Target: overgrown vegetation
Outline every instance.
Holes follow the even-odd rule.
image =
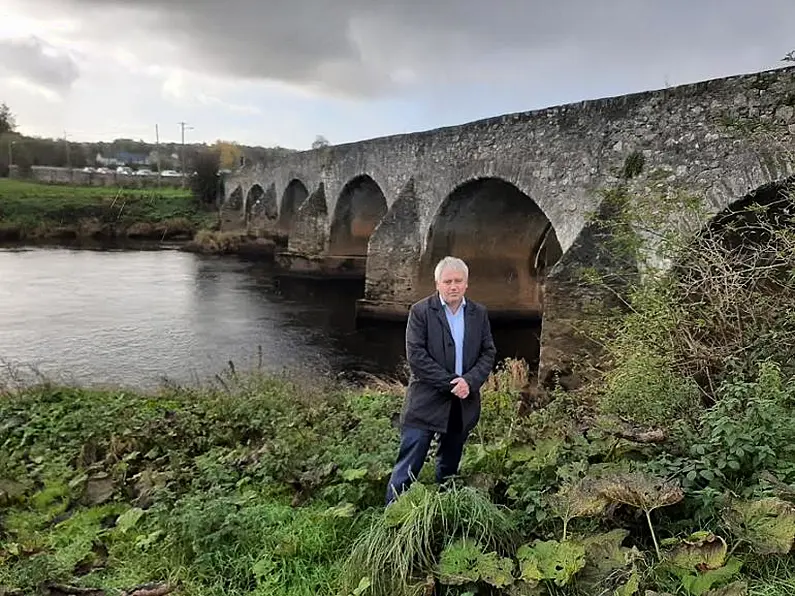
[[[6,389],[0,405],[0,594],[61,594],[96,588],[95,594],[132,593],[129,588],[149,582],[158,593],[379,596],[436,595],[651,595],[723,596],[792,594],[795,570],[791,553],[795,536],[795,257],[792,221],[795,208],[786,185],[767,188],[718,219],[706,219],[691,196],[675,194],[643,200],[622,186],[608,194],[618,216],[604,230],[618,247],[640,263],[642,275],[625,283],[624,310],[588,329],[603,345],[599,377],[574,392],[555,391],[529,412],[525,396],[530,373],[521,363],[507,361],[484,386],[484,413],[465,453],[460,477],[441,488],[432,484],[433,465],[426,466],[417,484],[385,511],[384,488],[399,445],[395,421],[402,402],[402,387],[381,385],[365,389],[227,372],[211,388],[168,387],[156,394],[41,386]],[[690,229],[659,232],[674,213]],[[589,283],[605,283],[585,270]]]
[[[222,196],[221,187],[222,182],[221,177],[218,173],[221,166],[221,156],[219,151],[211,149],[207,149],[198,153],[194,160],[194,167],[195,175],[191,177],[191,188],[195,199],[202,205],[212,206],[215,205],[219,197]]]
[[[200,207],[188,191],[169,188],[157,190],[140,190],[94,187],[55,186],[8,179],[0,179],[0,241],[20,241],[86,239],[105,240],[109,239],[142,238],[152,240],[191,238],[196,230],[213,226],[216,215]]]
[[[678,442],[654,446],[631,441],[599,424],[586,428],[568,416],[567,396],[561,395],[548,407],[521,418],[515,416],[520,387],[504,369],[488,391],[482,427],[467,452],[461,477],[441,491],[431,483],[432,465],[425,468],[418,484],[385,512],[382,507],[384,486],[398,445],[392,422],[400,406],[400,387],[371,390],[309,387],[284,379],[223,375],[213,389],[168,388],[155,395],[44,386],[6,391],[0,404],[0,585],[9,594],[62,594],[66,589],[95,587],[110,595],[146,583],[183,594],[600,594],[636,594],[642,586],[695,595],[738,581],[786,594],[792,578],[788,554],[795,536],[791,456],[753,459],[781,446],[781,439],[759,432],[755,415],[738,419],[728,435],[718,412],[693,431],[702,443]],[[718,459],[729,438],[757,432],[738,447],[755,449],[747,457],[770,465],[721,469]],[[770,379],[760,379],[734,391],[755,403]],[[769,401],[792,400],[795,392],[781,383],[781,392],[754,405],[766,413]],[[778,426],[792,428],[784,417]]]

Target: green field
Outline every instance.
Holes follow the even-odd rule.
[[[199,208],[189,191],[170,188],[156,189],[127,189],[104,187],[83,187],[50,185],[0,178],[0,239],[21,241],[65,237],[117,238],[133,235],[156,237],[173,235],[192,236],[197,229],[211,226],[214,215]]]

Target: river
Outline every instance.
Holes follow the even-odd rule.
[[[233,363],[237,371],[260,367],[269,372],[286,371],[303,375],[341,375],[357,377],[360,372],[401,378],[404,371],[404,324],[355,322],[355,302],[363,293],[363,283],[279,277],[270,265],[226,257],[208,257],[172,250],[77,250],[62,248],[0,249],[0,360],[4,365],[4,377],[40,375],[48,380],[86,386],[116,386],[152,388],[164,383],[193,384],[204,382]],[[537,324],[513,324],[493,328],[500,358],[509,356],[533,359],[537,350]]]

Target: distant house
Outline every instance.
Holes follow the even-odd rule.
[[[98,165],[107,166],[130,165],[149,165],[149,154],[139,154],[122,151],[111,157],[104,157],[100,152],[96,155],[95,160]]]
[[[95,160],[96,164],[102,166],[115,166],[121,163],[115,158],[110,157],[108,158],[104,157],[101,153],[97,153]]]
[[[116,159],[122,163],[128,165],[143,165],[148,164],[149,160],[149,154],[140,154],[120,151],[116,156]]]

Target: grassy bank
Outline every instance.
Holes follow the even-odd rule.
[[[747,428],[726,429],[725,412],[715,413],[697,436],[654,441],[594,422],[563,393],[548,405],[525,417],[515,416],[526,371],[515,362],[492,377],[486,390],[484,415],[465,456],[460,480],[443,493],[431,484],[432,465],[426,466],[419,484],[385,512],[380,505],[399,437],[393,423],[402,399],[402,388],[381,386],[368,390],[253,376],[223,375],[215,386],[201,389],[172,388],[153,394],[45,386],[4,391],[0,407],[0,594],[122,594],[139,585],[185,595],[448,594],[643,594],[646,588],[677,594],[730,596],[746,593],[784,596],[795,588],[795,567],[789,555],[795,533],[793,472],[795,423],[780,419],[777,433],[762,433],[749,419]],[[795,399],[795,385],[784,386],[773,368],[755,382],[732,390],[755,402],[753,420],[780,414],[779,408]],[[742,465],[721,477],[704,473],[703,459],[721,455]],[[784,392],[773,403],[764,396],[771,383]],[[711,440],[721,442],[702,455],[697,447]]]
[[[189,192],[170,188],[152,190],[47,185],[10,179],[0,179],[0,242],[27,242],[93,240],[184,240],[192,238],[198,229],[212,227],[217,215],[201,210]]]

